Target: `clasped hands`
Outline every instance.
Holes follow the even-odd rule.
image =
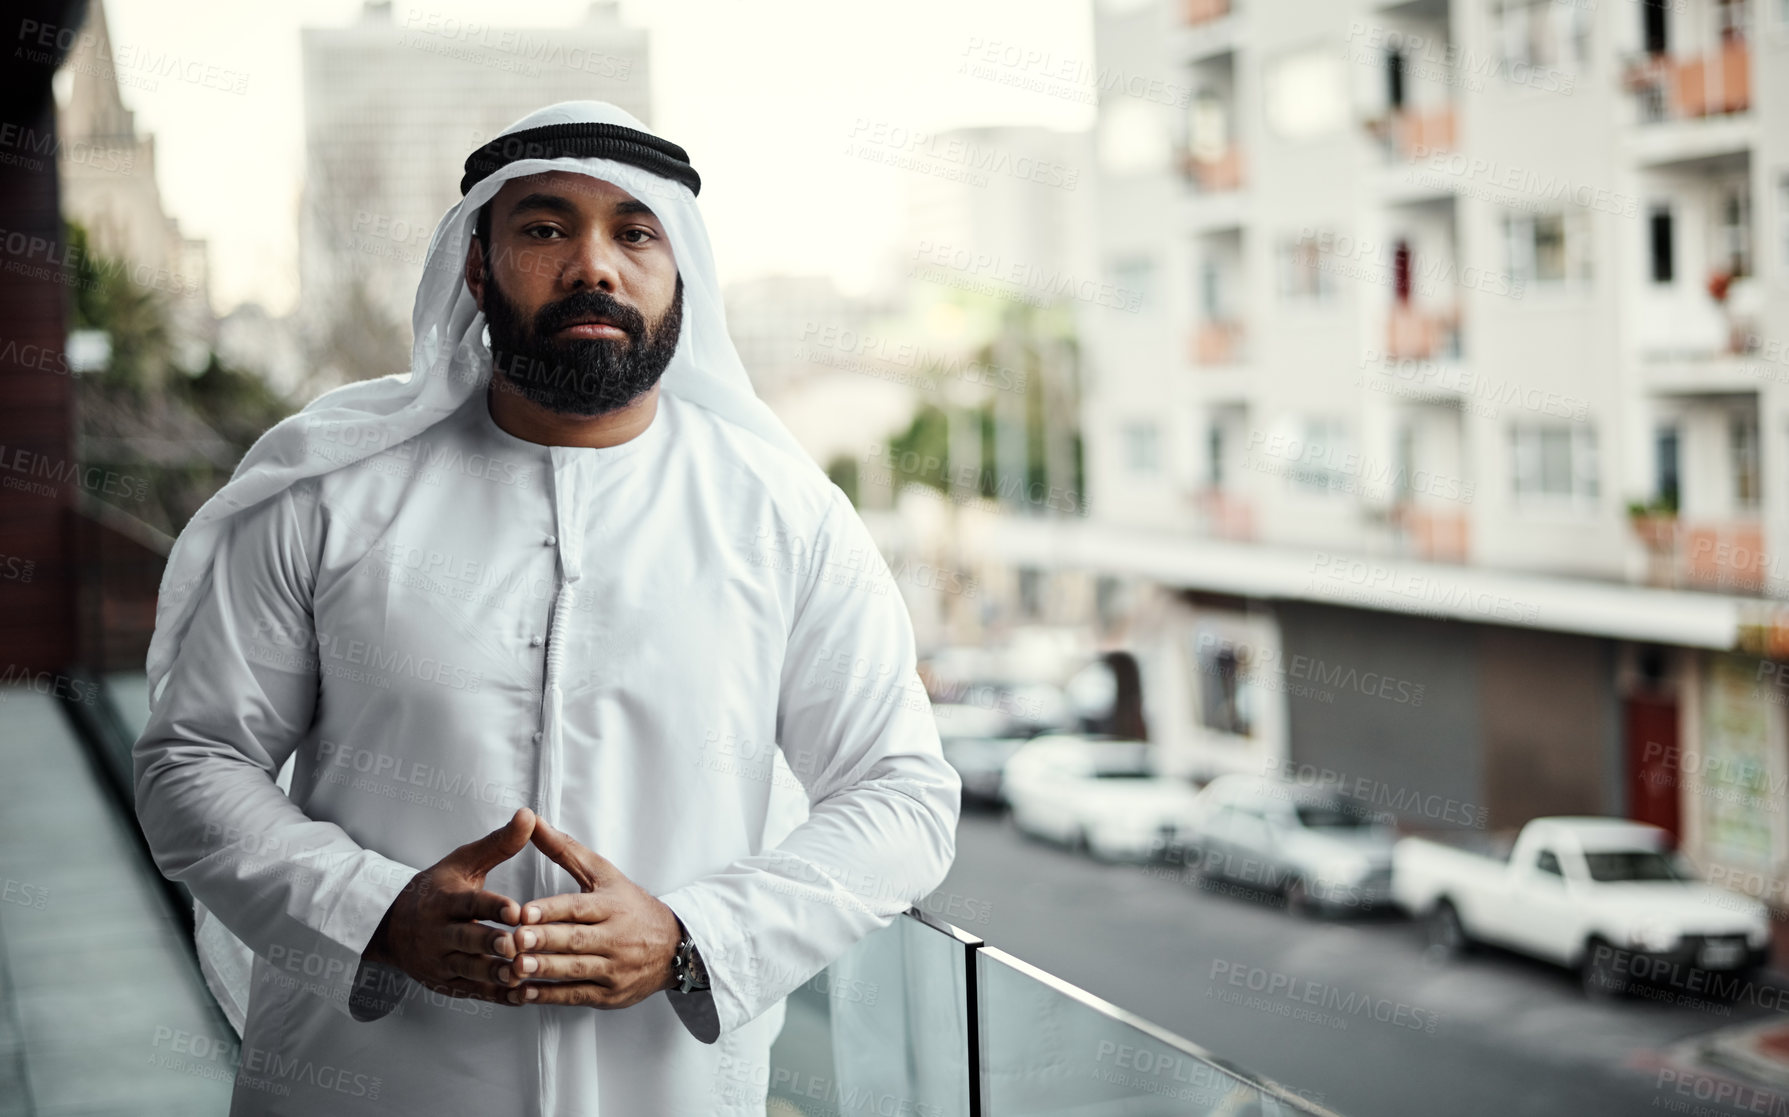
[[[504,827],[458,848],[435,865],[416,874],[392,904],[363,954],[364,959],[395,967],[423,985],[439,992],[509,1005],[536,1004],[580,1005],[611,1009],[628,1007],[674,985],[673,962],[682,930],[671,909],[623,875],[608,861],[522,807]],[[520,903],[483,887],[487,874],[531,843],[572,875],[582,890]],[[503,929],[489,927],[480,919],[509,925]]]

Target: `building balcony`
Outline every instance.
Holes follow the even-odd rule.
[[[1452,105],[1428,110],[1398,109],[1385,115],[1367,120],[1364,127],[1382,144],[1387,160],[1399,162],[1415,161],[1437,152],[1447,152],[1456,149],[1456,113]]]
[[[1218,193],[1240,189],[1243,184],[1243,166],[1239,146],[1230,143],[1220,155],[1203,157],[1184,148],[1179,155],[1182,175],[1202,193]]]
[[[1198,529],[1205,536],[1236,541],[1254,541],[1257,537],[1255,509],[1252,502],[1220,487],[1209,486],[1198,489],[1193,495]]]
[[[1457,359],[1461,352],[1458,311],[1436,311],[1405,304],[1394,304],[1387,320],[1386,355],[1391,360],[1434,360]]]
[[[1707,520],[1687,519],[1667,512],[1634,513],[1629,520],[1646,553],[1646,583],[1667,588],[1689,588],[1740,594],[1764,594],[1767,590],[1767,565],[1762,524],[1756,519]]]
[[[1750,69],[1749,48],[1744,38],[1732,37],[1707,54],[1685,56],[1647,55],[1631,59],[1623,71],[1623,83],[1634,97],[1639,119],[1642,123],[1724,116],[1744,112],[1750,108]]]
[[[1183,0],[1182,14],[1184,23],[1188,25],[1199,25],[1213,22],[1230,14],[1232,9],[1231,0]]]
[[[1470,521],[1467,513],[1460,509],[1427,507],[1405,501],[1393,506],[1392,519],[1401,545],[1407,555],[1427,561],[1461,563],[1469,560]]]
[[[1246,339],[1242,323],[1234,320],[1207,320],[1197,326],[1192,335],[1190,356],[1193,364],[1200,366],[1225,366],[1240,363],[1246,358]]]

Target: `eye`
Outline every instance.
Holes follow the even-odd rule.
[[[628,239],[629,244],[642,245],[656,239],[656,235],[650,230],[643,227],[635,226],[624,230],[620,235],[625,239],[639,233],[640,239]]]
[[[545,237],[536,236],[536,234],[544,233],[559,237],[560,232],[556,227],[549,225],[533,225],[524,230],[524,236],[534,239],[549,239]]]

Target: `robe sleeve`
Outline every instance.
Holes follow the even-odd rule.
[[[681,918],[700,952],[712,983],[707,995],[668,993],[680,1018],[696,1038],[708,1043],[764,1013],[868,933],[883,927],[939,886],[954,859],[961,784],[943,753],[929,701],[917,673],[914,631],[898,587],[860,517],[836,484],[812,548],[783,663],[776,721],[778,743],[810,799],[810,816],[778,844],[658,897]]]
[[[382,917],[416,869],[359,846],[339,825],[312,819],[276,785],[276,775],[310,728],[320,684],[312,605],[320,517],[314,483],[303,483],[231,518],[162,694],[133,750],[136,812],[159,870],[182,884],[277,974],[277,979],[321,996],[353,1019],[377,1019],[395,1008],[408,979],[385,967],[362,963],[361,955]]]

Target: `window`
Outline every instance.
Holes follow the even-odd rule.
[[[1542,214],[1510,213],[1505,215],[1504,227],[1509,273],[1513,282],[1553,284],[1587,281],[1591,275],[1586,214],[1555,212]]]
[[[1715,233],[1716,243],[1713,264],[1722,267],[1732,278],[1752,275],[1750,244],[1750,216],[1749,195],[1744,181],[1725,186],[1720,193],[1720,221]]]
[[[1230,146],[1228,117],[1223,99],[1211,89],[1201,89],[1189,105],[1187,117],[1187,147],[1190,154],[1200,162],[1214,162],[1223,158]]]
[[[1668,23],[1667,0],[1642,0],[1642,26],[1644,50],[1650,55],[1664,54],[1668,49]]]
[[[1213,488],[1220,488],[1224,482],[1225,433],[1222,423],[1212,423],[1206,430],[1206,473],[1208,484]]]
[[[1125,426],[1123,436],[1126,467],[1129,472],[1142,476],[1154,476],[1160,472],[1159,451],[1159,434],[1156,425],[1148,423],[1133,423]]]
[[[1757,418],[1753,412],[1734,416],[1730,426],[1730,444],[1734,503],[1740,510],[1755,510],[1760,506],[1759,437]]]
[[[1513,492],[1519,498],[1529,497],[1580,500],[1591,500],[1598,496],[1598,478],[1594,430],[1580,424],[1517,424],[1512,427],[1512,470]]]
[[[1303,487],[1319,491],[1344,490],[1350,486],[1348,439],[1346,426],[1338,419],[1312,418],[1305,421],[1299,434],[1288,442],[1285,455],[1288,459],[1286,475]]]
[[[1336,285],[1333,267],[1332,237],[1327,234],[1309,234],[1282,240],[1278,254],[1278,268],[1279,290],[1282,297],[1288,300],[1326,301],[1335,295]]]
[[[1238,645],[1228,640],[1204,641],[1197,651],[1200,701],[1200,722],[1206,728],[1237,736],[1251,736],[1253,724],[1253,690],[1246,651],[1239,655]]]
[[[1394,455],[1394,500],[1400,502],[1410,501],[1413,489],[1411,478],[1416,468],[1416,432],[1411,424],[1405,423],[1398,428]]]
[[[1506,80],[1526,84],[1535,83],[1536,70],[1572,74],[1588,62],[1592,7],[1577,0],[1495,0],[1493,8],[1501,57],[1498,71]]]
[[[1201,261],[1199,278],[1200,308],[1206,321],[1211,322],[1223,319],[1221,274],[1217,262],[1208,258]]]
[[[1663,204],[1652,206],[1649,216],[1649,242],[1650,278],[1653,283],[1671,283],[1674,279],[1674,223],[1670,206]]]
[[[1665,426],[1656,431],[1655,444],[1655,477],[1654,492],[1656,500],[1666,509],[1673,510],[1678,509],[1680,496],[1680,436],[1677,426]]]
[[[1039,569],[1031,567],[1019,567],[1018,572],[1017,586],[1020,610],[1023,617],[1029,620],[1035,620],[1041,618],[1042,588],[1043,576]]]
[[[1789,270],[1789,171],[1779,175],[1778,186],[1778,227],[1781,231],[1782,243],[1782,260],[1785,268]],[[1789,0],[1783,0],[1784,4],[1789,5]]]
[[[1552,851],[1543,849],[1539,852],[1536,862],[1536,867],[1540,872],[1562,877],[1562,870],[1557,857]]]
[[[1154,259],[1147,256],[1130,256],[1114,260],[1111,265],[1112,280],[1121,297],[1132,295],[1137,306],[1147,306],[1151,300],[1155,267]]]

